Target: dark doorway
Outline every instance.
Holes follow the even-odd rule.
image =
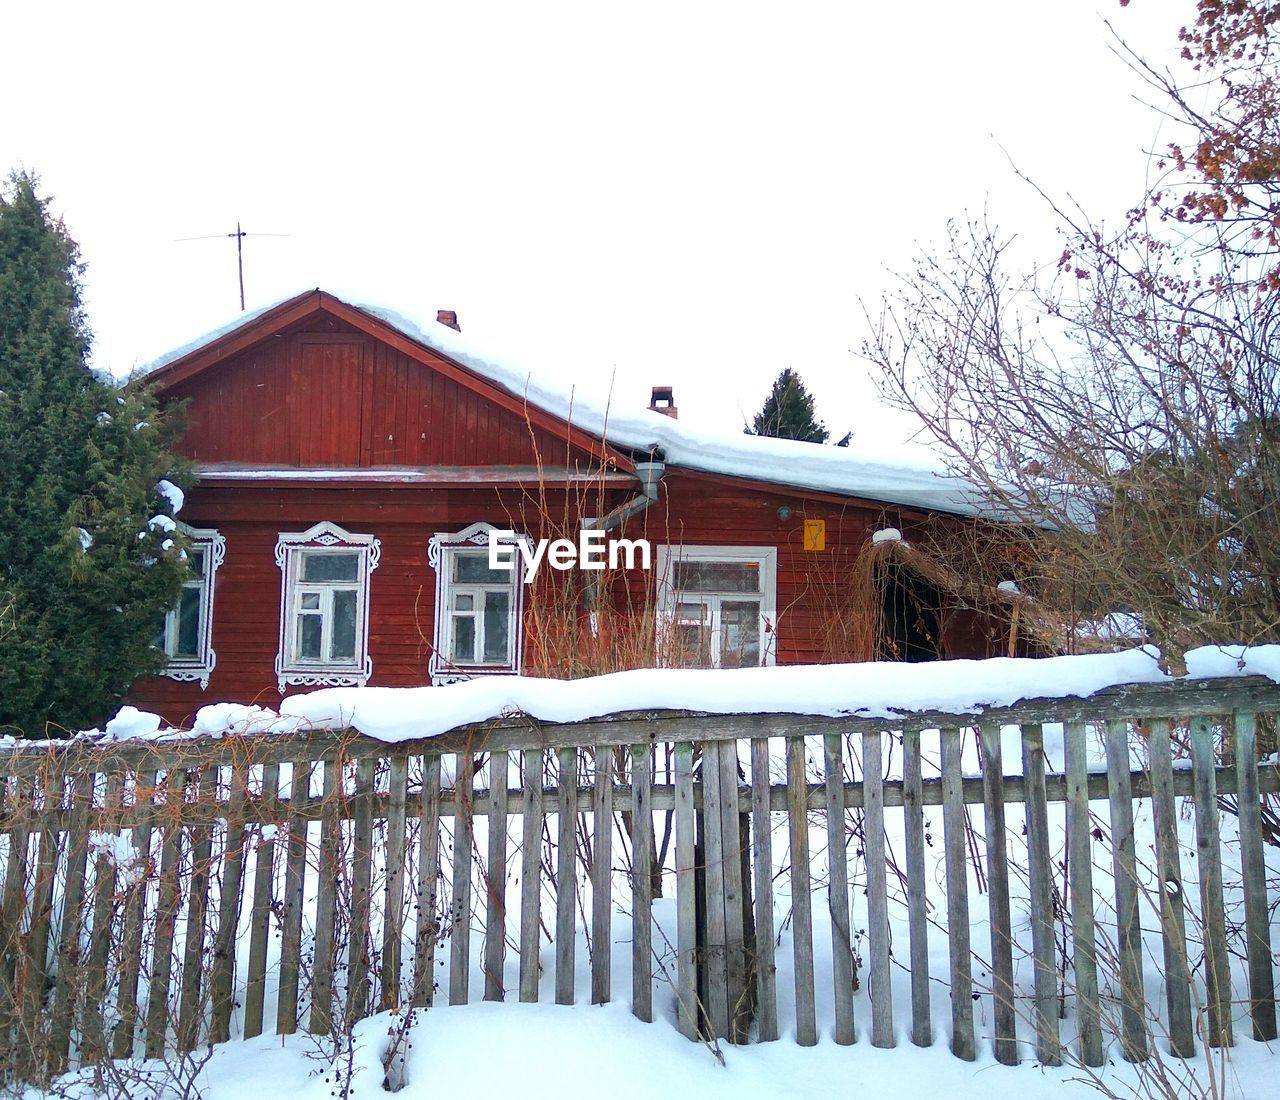
[[[940,634],[941,597],[937,588],[913,570],[894,562],[886,562],[881,566],[882,628],[877,643],[877,659],[916,662],[940,659],[943,655]]]

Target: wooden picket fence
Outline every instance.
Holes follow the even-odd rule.
[[[559,726],[516,717],[393,745],[344,732],[15,747],[0,756],[4,801],[0,827],[0,1065],[9,1079],[36,1079],[106,1058],[153,1057],[268,1031],[332,1033],[375,1011],[471,999],[472,929],[478,931],[485,1000],[539,1000],[544,966],[553,972],[556,1003],[574,1002],[578,936],[588,935],[591,1002],[610,1001],[614,913],[631,913],[631,1010],[652,1020],[655,984],[674,997],[679,1028],[691,1038],[818,1041],[812,904],[816,892],[831,914],[835,1043],[854,1043],[855,962],[850,923],[849,814],[860,814],[866,873],[866,963],[872,1044],[894,1046],[885,814],[902,812],[913,1043],[932,1043],[929,981],[950,979],[950,1047],[959,1058],[976,1057],[975,996],[991,997],[995,1055],[1006,1064],[1019,1060],[1005,804],[1025,803],[1034,979],[1032,1010],[1037,1058],[1102,1063],[1105,1027],[1098,975],[1099,935],[1112,936],[1119,962],[1123,1055],[1141,1060],[1152,1045],[1143,981],[1134,799],[1151,799],[1155,821],[1168,1045],[1176,1055],[1232,1042],[1232,999],[1219,838],[1219,798],[1237,795],[1244,895],[1248,1009],[1255,1037],[1277,1036],[1261,800],[1280,789],[1276,767],[1258,765],[1257,716],[1280,712],[1280,687],[1243,678],[1109,689],[1086,699],[1031,701],[980,715],[921,714],[904,721],[788,715],[625,714]],[[1060,1040],[1050,804],[1066,802],[1072,971],[1079,1043],[1069,1051]],[[942,806],[949,975],[929,975],[925,806]],[[967,807],[983,807],[991,984],[974,987]],[[1189,950],[1175,799],[1194,800],[1203,963]],[[783,850],[788,874],[795,1019],[778,1019],[774,859]],[[1107,800],[1114,875],[1114,926],[1095,926],[1090,800]],[[676,943],[655,949],[653,903],[664,869],[675,884]],[[1046,774],[1043,724],[1066,723],[1066,773]],[[1022,774],[1004,775],[1000,726],[1021,727]],[[940,776],[924,777],[920,731],[939,730]],[[822,829],[828,884],[814,891],[810,830]],[[963,731],[977,731],[982,777],[961,773]],[[1108,760],[1105,775],[1086,768],[1088,730],[1101,730]],[[1131,724],[1147,737],[1149,768],[1130,770]],[[1174,767],[1172,729],[1189,729],[1190,768]],[[517,990],[503,988],[509,933],[519,957]],[[883,779],[888,749],[902,752],[902,779]],[[449,967],[437,983],[437,949],[447,940]],[[807,750],[822,756],[821,782],[808,773]],[[785,845],[774,841],[780,814],[786,821]],[[1219,763],[1222,730],[1232,758]]]

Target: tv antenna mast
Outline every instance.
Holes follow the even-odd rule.
[[[240,305],[241,310],[245,310],[245,299],[243,257],[243,240],[247,237],[268,237],[279,238],[292,236],[289,234],[265,233],[254,233],[244,232],[238,220],[235,231],[231,233],[199,236],[176,239],[175,243],[205,240],[224,239],[235,238],[237,250],[237,263]]]

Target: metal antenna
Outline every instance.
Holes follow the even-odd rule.
[[[245,297],[243,263],[243,239],[247,237],[288,237],[292,234],[262,233],[249,233],[242,230],[241,224],[238,220],[235,232],[231,233],[191,237],[175,239],[175,243],[180,243],[193,241],[235,238],[237,249],[237,262],[240,304],[241,311],[245,309]]]

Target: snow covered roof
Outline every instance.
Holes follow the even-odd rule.
[[[697,426],[642,408],[631,412],[604,407],[547,383],[528,357],[481,346],[471,338],[433,320],[421,321],[379,304],[358,301],[323,292],[343,304],[378,319],[412,341],[450,359],[512,395],[620,449],[645,454],[658,448],[669,466],[910,507],[967,516],[990,515],[975,485],[947,474],[938,456],[922,446],[904,444],[889,454],[882,448],[870,451],[754,436]],[[249,312],[142,367],[134,377],[146,377],[178,361],[304,294]]]

